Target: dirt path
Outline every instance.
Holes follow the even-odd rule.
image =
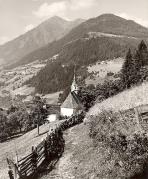
[[[83,141],[87,141],[86,138],[87,134],[85,133],[87,132],[84,128],[86,127],[82,124],[80,124],[68,130],[64,133],[65,143],[65,150],[62,157],[60,159],[53,170],[49,173],[40,178],[43,179],[47,179],[51,178],[56,179],[76,179],[80,178],[75,174],[80,171],[77,171],[79,164],[82,161],[79,161],[79,157],[78,153],[82,153],[83,148],[81,144],[83,143],[83,146],[85,146],[85,142]],[[81,152],[80,151],[81,149]]]

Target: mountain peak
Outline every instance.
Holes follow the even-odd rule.
[[[18,61],[28,54],[29,54],[35,50],[36,50],[48,44],[61,38],[65,35],[70,32],[70,30],[79,25],[81,23],[79,22],[68,21],[58,16],[53,16],[40,24],[33,29],[25,33],[11,41],[5,44],[0,46],[0,59],[4,59],[4,62],[8,64],[9,63],[13,63],[13,61]],[[1,62],[3,60],[0,60],[0,64]]]
[[[80,18],[78,18],[73,21],[75,22],[81,23],[87,20]]]
[[[103,14],[97,17],[98,19],[107,20],[125,20],[125,19],[121,17],[114,14],[108,13],[104,14]]]
[[[48,20],[57,22],[58,21],[68,21],[63,18],[58,16],[54,16],[48,19]]]

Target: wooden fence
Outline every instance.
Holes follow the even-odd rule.
[[[62,122],[49,134],[47,136],[37,147],[32,147],[32,151],[30,154],[19,160],[18,159],[16,163],[13,163],[13,161],[7,158],[7,162],[9,167],[9,171],[8,172],[10,179],[23,179],[30,178],[32,179],[33,177],[38,175],[39,172],[40,174],[40,168],[46,165],[44,164],[46,163],[50,164],[51,163],[60,157],[64,151],[65,141],[64,143],[63,132],[61,132],[73,126],[82,122],[83,122],[84,114],[81,113],[81,114],[74,116]]]

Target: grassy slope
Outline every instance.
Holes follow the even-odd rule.
[[[42,179],[48,179],[49,177],[57,179],[59,178],[70,179],[68,178],[84,179],[88,178],[97,179],[99,178],[104,179],[109,179],[107,178],[115,179],[124,178],[128,178],[132,176],[137,172],[141,171],[142,163],[141,165],[137,165],[129,170],[125,170],[126,163],[119,155],[116,151],[114,151],[109,147],[104,146],[104,142],[100,142],[99,145],[95,145],[92,140],[89,136],[89,125],[81,124],[70,129],[65,133],[65,137],[66,143],[65,151],[57,166],[55,170],[45,176],[42,177]],[[112,106],[116,111],[133,107],[140,104],[144,104],[148,102],[146,98],[148,83],[146,83],[134,88],[123,92],[99,104],[97,104],[88,112],[87,116],[93,115],[99,113],[102,107],[107,110]],[[135,115],[134,117],[133,109],[129,111],[118,115],[117,119],[119,119],[116,125],[119,131],[128,136],[135,133],[139,130],[136,124]]]
[[[65,150],[63,155],[60,159],[55,169],[48,174],[42,177],[41,179],[47,179],[51,178],[58,179],[82,179],[91,178],[94,174],[95,168],[98,163],[98,161],[96,164],[94,163],[96,158],[94,151],[93,152],[92,142],[88,135],[88,128],[84,124],[80,124],[66,131],[64,135],[66,143]]]
[[[92,115],[96,115],[102,110],[104,110],[113,109],[114,111],[125,110],[144,104],[148,104],[148,96],[147,98],[148,90],[148,83],[146,82],[139,86],[135,87],[134,87],[131,89],[126,90],[122,92],[117,95],[110,98],[109,98],[101,103],[96,103],[90,110],[88,114],[88,116]]]
[[[17,150],[19,158],[20,158],[31,152],[31,146],[36,145],[48,134],[44,133],[48,130],[48,125],[44,125],[40,127],[40,133],[43,134],[37,137],[37,129],[35,129],[29,132],[22,136],[11,140],[3,143],[0,143],[0,179],[8,179],[8,174],[7,176],[8,170],[8,169],[6,161],[6,157],[9,156],[9,158],[15,158],[15,151]]]
[[[89,74],[87,78],[86,77],[85,82],[87,85],[92,84],[97,85],[98,83],[102,83],[105,81],[103,80],[111,79],[111,80],[115,79],[113,75],[111,76],[107,76],[107,73],[112,72],[113,74],[117,74],[121,69],[124,59],[122,58],[117,58],[117,59],[105,61],[100,63],[98,62],[95,64],[91,65],[87,67],[87,70]]]
[[[128,178],[135,175],[143,170],[142,168],[144,163],[147,159],[147,152],[143,153],[138,152],[138,156],[135,152],[134,155],[128,154],[134,149],[129,145],[140,145],[140,150],[147,146],[146,142],[144,146],[140,144],[136,143],[136,137],[134,140],[135,143],[133,144],[131,139],[133,139],[134,133],[138,135],[148,131],[148,126],[144,122],[140,120],[140,126],[137,120],[134,112],[131,108],[144,104],[148,104],[148,100],[147,96],[148,92],[148,82],[143,83],[143,84],[124,91],[115,96],[107,99],[100,103],[96,103],[90,110],[87,115],[84,122],[94,124],[93,130],[98,135],[95,139],[95,141],[99,140],[97,137],[101,137],[104,133],[105,140],[110,139],[109,136],[113,134],[113,135],[117,137],[118,132],[124,136],[126,136],[126,139],[132,143],[127,145],[129,148],[124,151],[121,156],[120,149],[118,152],[110,148],[111,142],[107,147],[105,146],[103,147],[103,142],[98,142],[96,145],[99,152],[100,153],[96,155],[102,154],[102,158],[106,159],[106,156],[109,157],[108,160],[103,163],[102,166],[98,166],[98,170],[99,172],[104,165],[105,170],[99,173],[98,178]],[[111,122],[109,127],[108,120],[110,120],[110,115],[106,112],[110,110],[117,112],[116,115],[116,122]],[[100,116],[101,111],[105,111],[104,112],[108,118],[103,124],[103,120]],[[115,164],[119,161],[121,166]],[[102,150],[100,149],[104,147],[104,154]],[[101,160],[99,159],[95,159],[96,162]],[[90,160],[94,159],[90,155]],[[104,177],[101,176],[104,172]],[[126,157],[129,159],[126,161]]]
[[[55,169],[41,177],[41,179],[47,179],[51,178],[58,179],[115,179],[124,178],[126,177],[122,175],[127,173],[125,172],[123,168],[118,165],[116,167],[116,162],[119,162],[119,158],[118,154],[114,153],[110,153],[113,152],[108,148],[104,147],[103,143],[100,143],[99,146],[95,147],[92,140],[89,136],[89,129],[87,125],[81,124],[70,129],[65,132],[65,139],[66,143],[65,150],[63,155],[60,159],[55,168]]]
[[[49,104],[57,104],[58,102],[59,94],[63,92],[61,91],[60,90],[59,92],[48,94],[42,97],[45,99],[46,99],[46,103]]]

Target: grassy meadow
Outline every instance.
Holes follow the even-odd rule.
[[[147,104],[148,104],[148,82],[144,83],[143,84],[132,88],[124,91],[114,96],[107,99],[100,103],[96,103],[90,110],[87,115],[87,118],[92,115],[94,116],[98,114],[103,110],[112,110],[118,112],[118,111],[127,110],[140,105]]]

